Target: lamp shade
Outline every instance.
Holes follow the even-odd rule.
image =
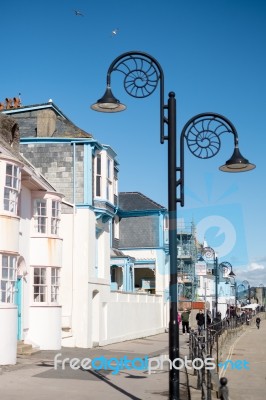
[[[101,112],[117,112],[122,111],[126,109],[126,105],[121,104],[119,100],[115,98],[112,92],[110,87],[108,86],[102,98],[100,99],[94,104],[91,107],[93,110]]]
[[[243,172],[251,170],[257,167],[253,164],[249,163],[249,161],[241,155],[241,154],[238,147],[235,147],[232,157],[227,161],[226,161],[225,165],[221,166],[219,169],[224,172]]]

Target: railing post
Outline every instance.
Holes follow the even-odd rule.
[[[229,400],[229,391],[227,386],[226,386],[228,382],[227,378],[223,377],[220,380],[220,385],[218,394],[219,398],[219,399],[224,400]]]
[[[201,347],[201,357],[200,357],[203,362],[203,365],[201,369],[201,375],[202,373],[201,380],[201,398],[202,400],[206,400],[205,398],[204,387],[206,387],[206,373],[204,359],[203,351],[205,346],[203,344]],[[207,400],[209,400],[208,397]]]
[[[211,400],[212,398],[211,392],[212,390],[211,373],[211,372],[208,368],[207,370],[207,374],[206,372],[207,376],[207,400]],[[208,358],[211,358],[211,355],[210,354],[205,356]]]

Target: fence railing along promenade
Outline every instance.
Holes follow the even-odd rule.
[[[255,314],[247,319],[246,315],[220,320],[216,320],[206,328],[201,335],[197,331],[191,330],[189,337],[189,358],[192,362],[193,366],[193,360],[200,359],[201,368],[197,369],[194,368],[193,372],[196,377],[197,385],[197,389],[201,391],[201,400],[212,400],[212,395],[216,392],[215,398],[225,400],[229,400],[229,391],[227,378],[223,377],[219,378],[219,364],[221,360],[222,353],[227,343],[240,334],[246,325],[250,325],[255,323],[255,319],[259,315]],[[213,358],[215,361],[216,369],[206,369],[206,363],[208,358]]]

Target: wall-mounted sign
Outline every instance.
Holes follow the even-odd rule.
[[[204,262],[197,262],[195,265],[195,275],[200,276],[205,276],[207,273],[207,264]]]

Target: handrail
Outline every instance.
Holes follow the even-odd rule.
[[[216,398],[224,400],[229,400],[229,390],[227,385],[228,381],[224,376],[219,380],[218,372],[219,356],[219,337],[226,332],[235,332],[242,328],[244,324],[251,325],[256,316],[254,314],[248,318],[244,315],[240,317],[234,317],[222,319],[214,319],[213,323],[209,324],[204,336],[198,335],[198,331],[191,330],[189,337],[189,357],[193,365],[193,360],[198,359],[202,360],[203,367],[198,369],[194,369],[194,375],[197,375],[197,389],[201,391],[201,400],[212,400],[212,392],[215,387],[216,394]],[[205,362],[206,358],[213,358],[213,351],[216,350],[216,370],[217,371],[205,368]]]

